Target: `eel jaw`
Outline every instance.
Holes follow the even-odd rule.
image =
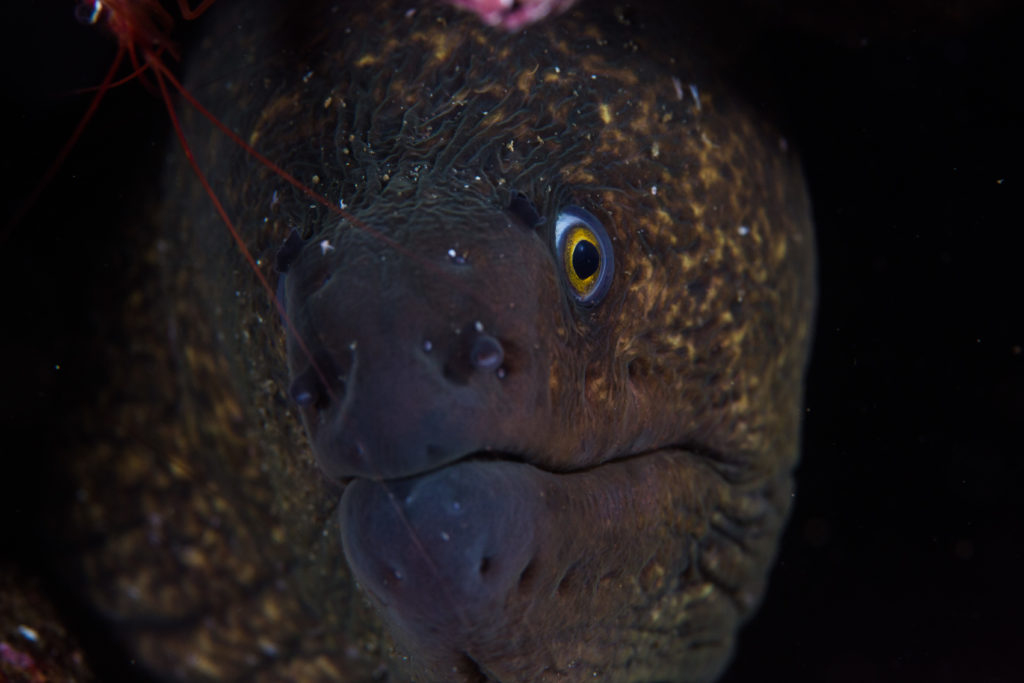
[[[356,479],[347,484],[340,506],[342,542],[351,569],[380,611],[416,680],[541,680],[558,672],[576,671],[580,679],[609,674],[609,669],[629,665],[640,680],[687,673],[712,675],[726,661],[736,620],[753,605],[764,577],[753,576],[747,552],[760,552],[757,547],[716,549],[705,544],[715,513],[728,506],[728,486],[706,459],[686,450],[666,449],[618,460],[578,472],[552,473],[523,462],[469,458],[415,477],[387,481]],[[745,523],[756,538],[782,523],[774,505],[762,504]],[[746,598],[734,589],[741,585],[754,596]]]

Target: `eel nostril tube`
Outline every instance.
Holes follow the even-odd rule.
[[[504,359],[504,351],[500,342],[495,338],[486,334],[480,334],[473,342],[470,352],[470,361],[475,369],[484,370],[493,370],[500,367]]]

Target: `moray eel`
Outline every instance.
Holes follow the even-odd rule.
[[[712,75],[677,30],[650,16],[595,1],[514,35],[486,27],[470,14],[389,0],[380,3],[236,4],[199,47],[188,87],[246,140],[343,211],[322,206],[247,155],[193,112],[186,116],[191,142],[267,277],[279,284],[287,324],[243,260],[179,155],[162,218],[169,226],[149,253],[160,287],[140,284],[124,313],[137,353],[113,372],[120,391],[99,403],[118,426],[75,464],[80,488],[77,522],[90,598],[116,624],[134,658],[170,679],[501,681],[707,681],[718,676],[762,592],[791,498],[813,293],[812,237],[808,203],[797,162],[778,134]]]

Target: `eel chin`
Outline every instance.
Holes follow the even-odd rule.
[[[663,629],[660,646],[670,650],[680,643],[668,633],[689,630],[691,645],[722,654],[721,624],[706,617],[713,612],[698,594],[675,593],[684,576],[697,573],[691,539],[700,535],[710,492],[726,488],[706,459],[682,449],[664,449],[621,459],[580,471],[559,474],[507,459],[471,457],[418,476],[392,480],[355,479],[347,485],[340,507],[343,546],[354,575],[376,604],[417,676],[431,680],[443,671],[447,680],[541,680],[577,669],[573,677],[603,676],[598,662],[608,662],[608,650],[627,648],[646,629]],[[674,653],[653,656],[644,649],[660,645],[648,632],[633,654],[652,665]],[[695,603],[686,624],[676,623],[680,604],[687,599]],[[716,572],[724,581],[730,570],[723,567]],[[671,611],[663,599],[676,603]],[[690,673],[699,673],[699,661]]]

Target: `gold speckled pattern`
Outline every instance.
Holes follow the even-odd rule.
[[[565,594],[565,615],[608,611],[586,638],[576,637],[575,622],[506,657],[507,671],[535,671],[519,680],[708,680],[724,666],[737,626],[759,600],[789,503],[813,296],[811,220],[797,165],[782,139],[668,40],[595,4],[513,36],[479,26],[471,16],[436,8],[407,12],[406,2],[383,2],[308,8],[309,15],[267,25],[251,7],[210,37],[192,88],[245,139],[318,192],[375,228],[386,223],[391,201],[442,213],[456,188],[466,206],[506,206],[510,191],[525,192],[548,219],[566,202],[584,206],[601,220],[613,238],[616,277],[603,304],[583,311],[552,291],[546,348],[553,354],[548,394],[554,420],[536,426],[548,447],[535,454],[537,464],[560,472],[632,454],[661,449],[634,477],[673,492],[636,503],[637,534],[650,534],[651,554],[628,560],[636,567]],[[320,476],[290,398],[281,319],[219,224],[198,184],[180,162],[168,184],[164,234],[147,251],[122,318],[132,353],[106,359],[112,379],[85,420],[88,437],[73,461],[80,496],[71,527],[91,601],[119,627],[139,661],[172,680],[401,680],[400,659],[344,565],[333,511],[342,488]],[[190,115],[192,142],[267,276],[275,280],[274,255],[290,230],[336,235],[338,217],[296,191]],[[400,243],[412,228],[396,224],[388,235]],[[301,47],[279,42],[279,35],[303,35]]]

